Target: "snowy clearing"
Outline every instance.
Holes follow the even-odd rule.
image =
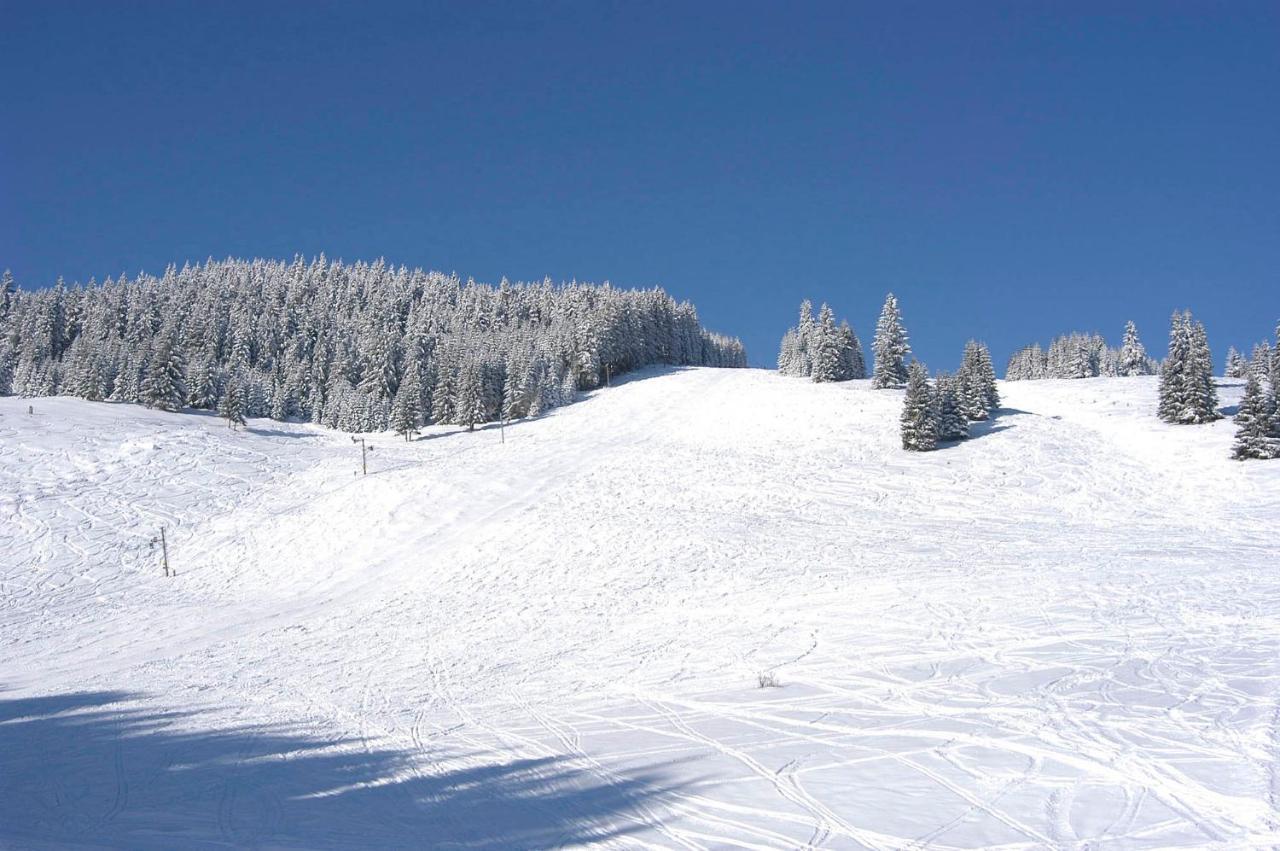
[[[1231,421],[1173,428],[1155,420],[1156,378],[1001,383],[1005,410],[966,443],[919,455],[898,448],[899,391],[870,391],[867,381],[820,385],[756,370],[654,370],[539,419],[467,432],[434,427],[412,444],[377,434],[368,477],[359,476],[360,451],[346,434],[258,419],[234,433],[215,417],[61,399],[0,399],[0,845],[7,847],[539,847],[588,844],[685,848],[1041,848],[1272,847],[1280,842],[1280,462],[1231,462]],[[176,578],[164,579],[151,539],[163,525]],[[1223,381],[1222,405],[1238,403],[1241,381]]]

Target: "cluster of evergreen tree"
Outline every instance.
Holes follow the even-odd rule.
[[[1190,424],[1209,422],[1220,418],[1216,388],[1213,380],[1212,357],[1203,323],[1193,320],[1190,311],[1174,312],[1172,319],[1168,353],[1160,374],[1158,417],[1167,423]]]
[[[826,304],[822,305],[817,320],[813,318],[811,301],[805,300],[801,305],[798,325],[786,331],[781,342],[777,367],[782,374],[811,378],[816,382],[840,381],[867,378],[867,370],[861,343],[847,321],[843,321],[837,326],[833,313]],[[874,367],[872,386],[878,389],[899,387],[908,381],[907,359],[911,351],[896,297],[891,292],[887,297],[877,324],[873,341]]]
[[[1231,457],[1239,460],[1280,458],[1280,323],[1276,328],[1276,345],[1272,346],[1264,342],[1254,347],[1252,360],[1244,361],[1233,348],[1228,355],[1228,377],[1246,377],[1246,385],[1240,406],[1234,420],[1238,427]]]
[[[900,422],[903,448],[912,451],[927,451],[935,449],[938,443],[968,438],[970,422],[991,418],[999,408],[1000,402],[993,365],[987,345],[971,340],[966,345],[960,370],[955,374],[941,373],[930,383],[927,369],[918,361],[912,362],[907,369],[907,387]]]
[[[87,399],[137,402],[169,411],[187,407],[219,411],[233,426],[248,417],[298,418],[349,431],[395,430],[407,436],[423,423],[475,424],[503,417],[524,418],[572,400],[576,390],[596,387],[612,375],[652,364],[746,366],[741,342],[703,330],[691,303],[678,302],[659,289],[627,291],[578,283],[487,286],[449,276],[378,263],[332,263],[322,256],[312,261],[227,260],[167,269],[162,277],[141,276],[29,291],[16,290],[8,272],[0,282],[0,395],[76,395]]]
[[[1229,347],[1224,373],[1227,378],[1247,378],[1250,373],[1257,375],[1262,380],[1270,380],[1271,374],[1280,369],[1280,324],[1276,329],[1277,342],[1274,347],[1266,341],[1258,343],[1254,346],[1250,358],[1246,358],[1233,347]]]
[[[1135,324],[1130,320],[1125,327],[1122,345],[1117,349],[1108,346],[1103,337],[1097,334],[1074,333],[1056,337],[1045,351],[1037,343],[1015,352],[1007,364],[1005,380],[1058,379],[1072,379],[1105,376],[1155,375],[1159,370],[1159,362],[1148,355],[1138,336]]]
[[[781,374],[810,378],[816,382],[832,382],[866,378],[866,369],[861,342],[847,321],[843,319],[837,326],[833,312],[827,304],[822,304],[817,319],[813,318],[811,302],[806,299],[801,303],[798,326],[787,330],[782,339],[778,359],[778,369]]]

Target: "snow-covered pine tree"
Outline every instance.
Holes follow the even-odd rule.
[[[993,415],[1000,408],[1000,399],[992,360],[987,344],[977,341],[975,361],[978,383],[988,415]]]
[[[1280,436],[1277,432],[1277,414],[1275,393],[1264,391],[1262,382],[1255,373],[1250,372],[1247,377],[1245,389],[1239,409],[1233,421],[1238,425],[1231,457],[1237,460],[1280,458]]]
[[[1193,323],[1190,311],[1175,313],[1171,322],[1169,352],[1161,372],[1158,415],[1165,422],[1183,424],[1203,423],[1218,419],[1216,389],[1213,382],[1211,356],[1203,324]]]
[[[217,388],[213,363],[212,359],[206,356],[196,361],[189,380],[187,404],[194,409],[211,410],[217,405]]]
[[[961,414],[971,421],[986,420],[999,406],[999,396],[989,351],[985,345],[971,339],[966,344],[960,369],[957,375],[959,403]]]
[[[1190,373],[1193,377],[1191,384],[1191,395],[1198,422],[1210,422],[1221,418],[1218,408],[1218,400],[1214,376],[1211,351],[1208,343],[1206,330],[1201,322],[1197,321],[1191,326],[1191,362]],[[1188,324],[1192,322],[1188,311]]]
[[[854,331],[847,321],[842,321],[839,330],[841,365],[841,380],[860,380],[866,378],[866,368],[861,343]]]
[[[0,276],[0,319],[6,318],[9,312],[10,304],[14,288],[14,279],[10,270],[6,269]]]
[[[1248,363],[1233,346],[1228,349],[1225,365],[1224,376],[1230,378],[1245,378],[1248,372]]]
[[[907,385],[901,419],[901,438],[904,449],[912,451],[928,451],[936,448],[939,435],[938,409],[935,403],[926,368],[919,361],[913,361],[908,370]]]
[[[820,383],[834,382],[841,379],[841,350],[839,334],[832,310],[825,302],[821,307],[817,321],[811,332],[812,338],[812,381]]]
[[[226,420],[229,428],[234,429],[237,425],[241,426],[245,425],[244,409],[241,389],[237,383],[233,381],[228,383],[218,404],[217,413],[222,419]]]
[[[141,388],[143,402],[146,406],[166,411],[177,411],[182,408],[187,398],[185,362],[180,348],[168,337],[162,337],[159,342],[148,366],[146,375]]]
[[[886,298],[876,328],[873,344],[874,364],[873,387],[879,389],[901,386],[908,377],[906,358],[910,351],[908,336],[902,323],[897,298],[890,292]]]
[[[1269,343],[1263,341],[1254,346],[1249,364],[1250,371],[1261,379],[1268,380],[1271,371],[1272,361],[1272,352]]]
[[[798,336],[795,329],[788,329],[784,334],[781,341],[777,363],[779,373],[783,375],[796,375],[798,368]]]
[[[958,379],[953,375],[946,373],[939,373],[934,382],[934,390],[937,406],[938,428],[938,440],[943,441],[953,441],[967,438],[969,434],[969,423],[961,411]]]
[[[803,377],[811,377],[814,340],[814,321],[812,313],[812,304],[809,299],[804,299],[801,303],[797,328],[796,344],[797,368],[796,374]]]
[[[1184,314],[1175,311],[1171,319],[1170,335],[1167,355],[1162,367],[1159,386],[1158,405],[1158,417],[1169,424],[1185,422],[1185,413],[1187,409],[1187,374],[1190,356],[1190,334]]]
[[[420,424],[419,402],[415,400],[415,391],[403,383],[396,394],[391,410],[390,416],[392,429],[398,434],[404,437],[406,442],[410,441],[417,435]]]
[[[454,402],[454,422],[459,425],[466,426],[468,431],[473,431],[476,424],[484,421],[482,377],[479,364],[472,359],[459,371],[456,396]]]
[[[1278,323],[1276,329],[1276,339],[1275,344],[1272,348],[1271,368],[1269,378],[1271,387],[1271,391],[1275,396],[1280,396],[1280,323]]]
[[[438,378],[431,400],[431,422],[438,424],[453,423],[455,412],[455,402],[457,390],[457,373],[451,369],[446,369]]]
[[[1135,376],[1148,374],[1147,369],[1148,358],[1144,347],[1138,337],[1135,323],[1131,320],[1126,322],[1123,339],[1118,358],[1117,371],[1120,376]]]

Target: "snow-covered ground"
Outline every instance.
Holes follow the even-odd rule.
[[[541,419],[469,432],[430,428],[413,444],[375,435],[369,476],[359,476],[359,450],[346,435],[262,420],[234,433],[213,417],[59,399],[0,401],[0,847],[398,847],[513,848],[587,844],[689,848],[1124,848],[1280,846],[1280,463],[1229,461],[1232,423],[1170,428],[1154,420],[1154,378],[1005,383],[1003,415],[965,444],[918,456],[897,448],[898,394],[854,383],[821,386],[760,371],[653,370]],[[151,539],[163,526],[177,577],[164,578]],[[1241,388],[1223,387],[1223,405],[1235,405]]]

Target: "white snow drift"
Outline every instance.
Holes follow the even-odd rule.
[[[900,451],[896,425],[902,394],[857,383],[818,385],[758,371],[655,371],[537,420],[469,432],[431,428],[412,445],[379,434],[366,478],[348,435],[261,420],[234,432],[214,417],[60,399],[0,399],[0,846],[11,847],[538,847],[586,844],[691,848],[1262,847],[1280,843],[1280,463],[1229,461],[1232,423],[1176,427],[1156,421],[1153,377],[1003,384],[1004,412],[965,443],[922,455]],[[164,526],[176,578],[164,578],[152,538]],[[1238,401],[1239,386],[1223,387],[1223,405]]]

